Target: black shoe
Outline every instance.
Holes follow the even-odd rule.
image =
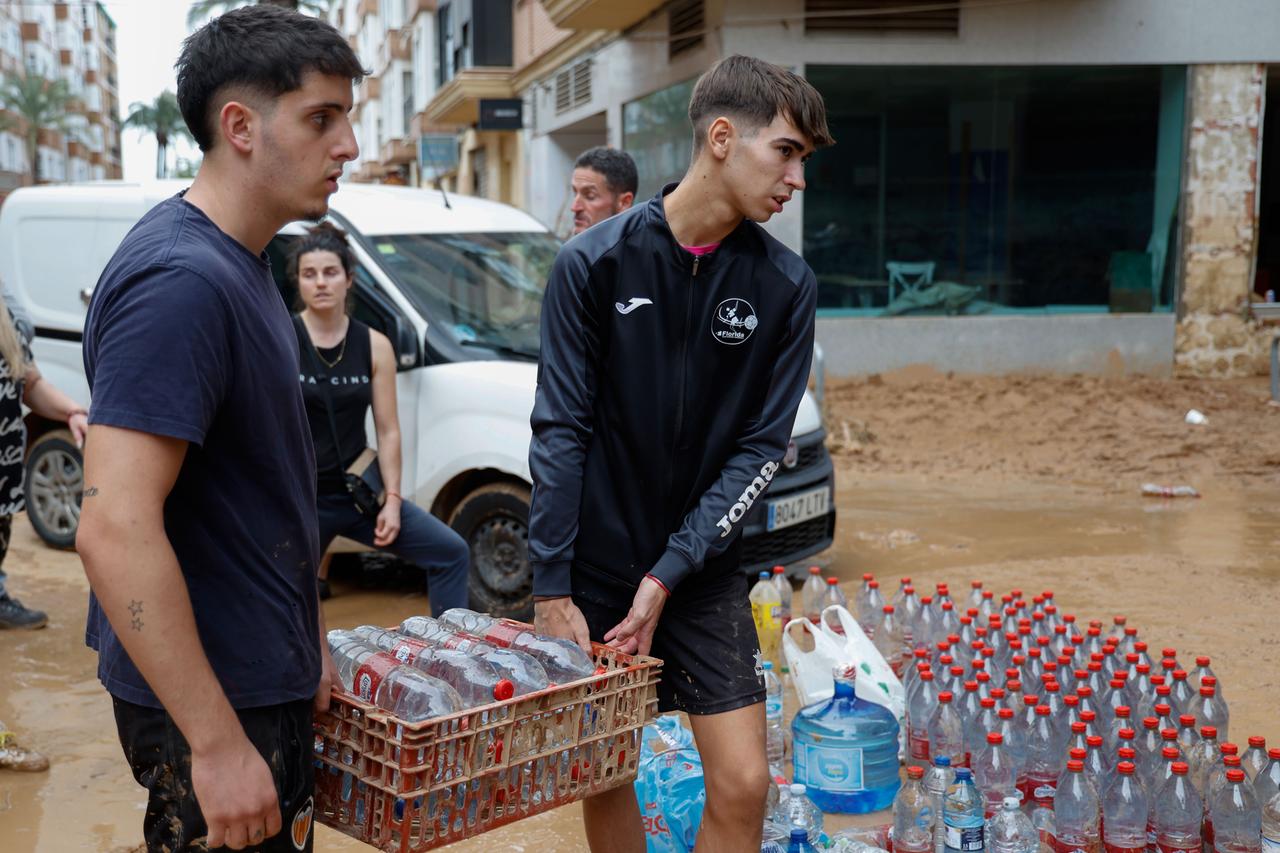
[[[44,627],[47,622],[47,616],[44,612],[24,607],[17,599],[5,595],[0,597],[0,629],[10,628],[21,629],[36,629]]]

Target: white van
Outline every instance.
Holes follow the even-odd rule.
[[[473,561],[470,589],[475,606],[513,615],[531,612],[531,576],[526,557],[530,476],[527,459],[535,381],[542,288],[559,243],[539,222],[517,209],[497,203],[417,189],[345,184],[332,200],[330,218],[350,233],[357,261],[354,315],[388,335],[397,351],[399,408],[403,439],[404,493],[449,523],[470,543]],[[0,281],[35,324],[34,354],[45,376],[77,400],[89,400],[80,349],[86,307],[99,274],[126,233],[149,208],[184,188],[185,182],[99,183],[19,189],[0,206]],[[752,508],[743,525],[745,570],[795,562],[830,546],[835,531],[834,482],[817,403],[807,394],[795,421],[793,446],[766,500]],[[82,484],[81,459],[63,426],[30,416],[26,491],[29,516],[40,537],[55,547],[74,544]],[[284,259],[305,225],[297,222],[284,228],[268,248],[277,282],[289,307],[297,300],[285,282]]]

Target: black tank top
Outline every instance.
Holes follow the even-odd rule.
[[[366,416],[372,401],[372,362],[370,328],[357,320],[350,317],[346,338],[333,348],[314,348],[300,317],[295,317],[295,329],[299,344],[300,380],[317,463],[317,485],[320,493],[345,490],[343,472],[368,445],[365,427]],[[324,396],[326,390],[332,403],[339,446],[334,445],[334,431],[329,422]]]

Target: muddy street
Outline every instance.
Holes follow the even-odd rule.
[[[941,376],[836,384],[827,421],[835,443],[839,517],[837,543],[816,561],[845,582],[849,594],[863,571],[875,572],[890,587],[909,574],[921,589],[945,580],[958,588],[980,578],[992,589],[1055,590],[1058,606],[1083,620],[1125,613],[1155,647],[1174,646],[1182,660],[1209,654],[1230,701],[1232,740],[1260,733],[1280,745],[1280,637],[1274,628],[1280,601],[1280,487],[1275,446],[1280,410],[1260,402],[1260,383],[1134,385],[1090,380],[1081,388],[984,379],[965,390]],[[129,850],[139,842],[144,799],[128,772],[117,742],[109,699],[95,678],[96,657],[82,644],[87,585],[75,554],[48,549],[19,518],[6,566],[11,593],[50,614],[49,627],[35,632],[1,632],[0,719],[52,762],[48,773],[0,772],[0,846],[8,853]],[[425,599],[411,579],[374,588],[351,575],[339,575],[325,610],[330,628],[393,623],[426,609]],[[461,851],[585,850],[575,806],[449,848]],[[1195,485],[1204,495],[1200,500],[1152,500],[1138,494],[1147,476]],[[1221,400],[1206,429],[1180,424],[1187,400],[1214,399]],[[321,827],[317,834],[317,850],[351,851],[371,849]]]

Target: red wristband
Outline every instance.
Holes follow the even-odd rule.
[[[671,590],[658,578],[649,572],[645,577],[656,583],[665,592],[668,597],[671,595]]]

